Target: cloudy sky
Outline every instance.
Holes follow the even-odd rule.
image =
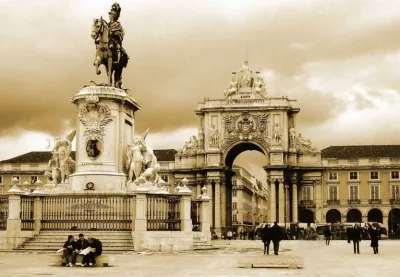
[[[123,25],[126,33],[123,44],[131,58],[123,76],[123,86],[130,89],[134,97],[144,108],[137,114],[137,132],[150,128],[149,143],[156,149],[181,147],[189,136],[196,133],[198,121],[193,111],[204,97],[217,98],[222,97],[224,88],[229,84],[230,73],[240,68],[244,60],[248,59],[253,68],[261,71],[266,80],[269,96],[288,96],[297,100],[300,108],[297,129],[321,150],[329,145],[386,144],[398,144],[399,131],[400,77],[400,1],[340,0],[291,1],[287,0],[271,1],[195,0],[125,0],[119,2],[122,8],[120,21]],[[76,108],[69,99],[91,80],[103,82],[105,76],[96,76],[93,65],[94,45],[89,33],[93,17],[106,17],[113,1],[43,0],[1,0],[0,5],[0,54],[0,160],[34,150],[44,150],[50,137],[64,135],[75,127]]]

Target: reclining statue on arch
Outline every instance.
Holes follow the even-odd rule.
[[[132,145],[128,145],[126,152],[127,161],[126,164],[126,168],[128,171],[128,176],[127,183],[133,182],[136,180],[147,170],[146,177],[145,175],[146,181],[150,176],[149,171],[153,172],[158,165],[156,156],[151,148],[147,146],[145,140],[149,130],[147,129],[144,134],[135,136],[133,140]],[[158,171],[156,169],[155,173]],[[151,178],[156,178],[155,176]]]

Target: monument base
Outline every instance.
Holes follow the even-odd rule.
[[[110,192],[121,191],[126,191],[127,189],[126,183],[127,177],[126,173],[104,172],[96,172],[92,171],[90,172],[77,172],[70,176],[70,189],[74,191],[106,191]]]

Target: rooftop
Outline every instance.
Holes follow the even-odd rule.
[[[383,157],[396,158],[400,158],[400,145],[359,145],[357,146],[331,146],[322,150],[321,153],[321,157],[324,158],[349,159],[368,158],[379,158]]]
[[[0,164],[11,163],[47,163],[52,157],[52,152],[50,151],[32,151],[13,158],[1,161],[0,160]],[[174,161],[176,157],[174,157],[177,152],[177,150],[173,149],[163,149],[161,150],[154,150],[154,153],[157,158],[158,161]],[[71,158],[75,160],[75,151],[71,151]]]

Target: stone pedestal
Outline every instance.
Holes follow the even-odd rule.
[[[72,99],[72,102],[77,106],[78,110],[76,144],[76,172],[70,176],[70,188],[75,191],[81,191],[85,190],[94,191],[113,191],[126,190],[125,184],[127,177],[125,170],[125,164],[126,162],[125,153],[127,146],[131,144],[134,134],[134,113],[141,108],[132,97],[127,94],[124,90],[113,87],[105,86],[90,86],[82,88]]]

